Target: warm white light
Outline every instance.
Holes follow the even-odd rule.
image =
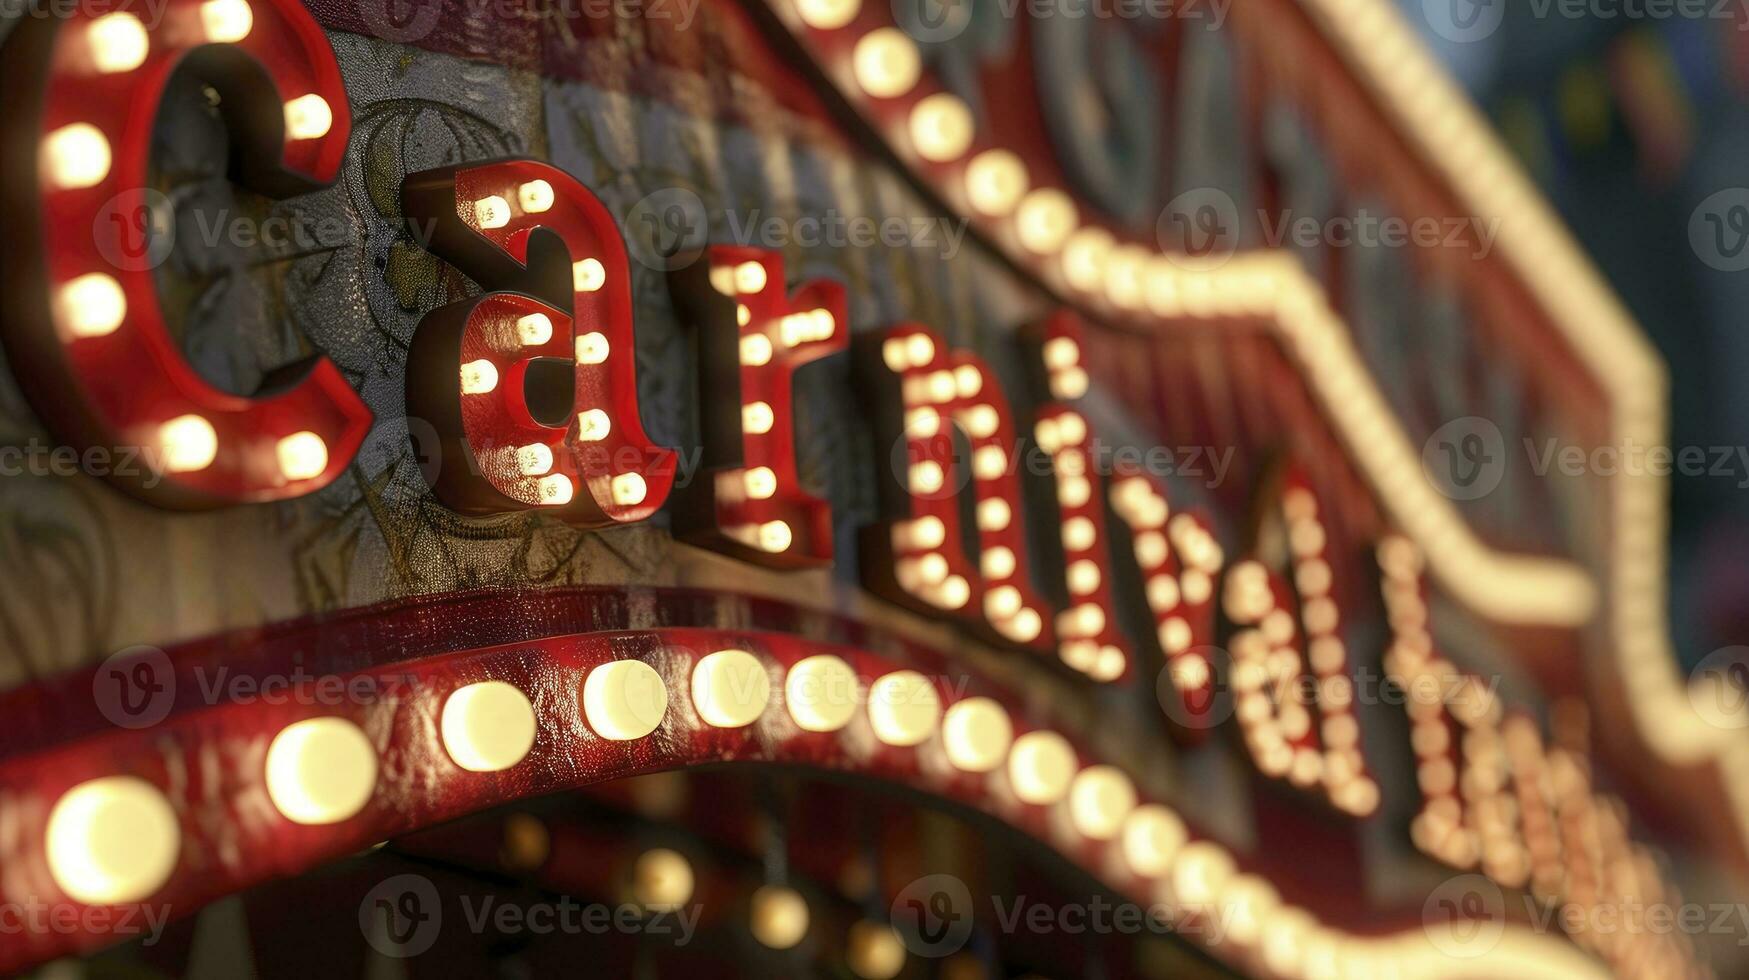
[[[200,5],[200,18],[206,41],[212,43],[234,43],[240,41],[249,34],[253,24],[253,12],[247,0],[208,0]]]
[[[163,794],[151,784],[135,777],[111,776],[83,782],[62,795],[49,813],[45,844],[49,869],[61,891],[77,902],[98,906],[135,903],[150,897],[169,879],[179,859],[181,834],[177,816]]]
[[[149,41],[147,33],[138,18],[129,13],[119,12],[97,17],[85,30],[93,67],[100,73],[111,74],[131,71],[143,64],[149,52]]]
[[[767,273],[762,263],[755,261],[746,261],[735,268],[735,284],[738,292],[744,294],[756,294],[762,291],[767,283]]]
[[[922,367],[933,361],[936,353],[934,342],[927,334],[917,333],[909,336],[905,341],[905,349],[913,367]]]
[[[495,390],[499,380],[498,370],[490,360],[480,359],[461,365],[460,378],[461,389],[464,394],[482,394]]]
[[[279,440],[276,446],[276,454],[281,474],[288,480],[300,480],[311,479],[321,475],[327,468],[329,460],[328,448],[322,437],[312,431],[300,431]]]
[[[94,126],[82,122],[67,125],[49,134],[43,141],[41,152],[41,169],[47,180],[54,186],[66,189],[75,189],[95,186],[108,175],[111,162],[110,146],[103,133]]]
[[[751,334],[741,338],[739,346],[741,362],[746,366],[762,366],[769,362],[773,351],[773,347],[768,337],[763,334]]]
[[[1022,245],[1033,253],[1046,254],[1057,252],[1074,228],[1077,216],[1072,199],[1065,193],[1054,188],[1040,188],[1030,192],[1021,200],[1016,215],[1016,233]]]
[[[809,732],[832,732],[843,728],[855,714],[859,689],[856,675],[846,662],[835,656],[822,654],[808,657],[791,666],[785,681],[785,699],[788,712],[799,727]]]
[[[946,162],[959,158],[970,148],[974,133],[974,123],[970,109],[960,97],[947,93],[937,93],[921,100],[912,108],[909,120],[909,130],[912,141],[919,155],[932,162]]]
[[[1064,523],[1062,530],[1062,539],[1065,547],[1071,551],[1086,551],[1097,541],[1097,531],[1090,518],[1078,515]]]
[[[673,911],[691,900],[695,884],[694,872],[686,858],[677,852],[666,848],[657,848],[644,853],[635,862],[632,875],[634,896],[638,903],[650,911]]]
[[[218,446],[217,434],[210,422],[202,416],[191,414],[171,419],[159,427],[160,463],[166,472],[192,472],[205,469],[215,460]]]
[[[858,41],[853,52],[852,68],[857,81],[868,94],[877,98],[893,98],[912,90],[921,75],[921,58],[915,43],[899,29],[885,26],[870,32]]]
[[[285,102],[284,115],[287,139],[292,140],[304,140],[320,138],[330,132],[333,121],[332,109],[323,97],[314,93],[310,93]]]
[[[552,469],[554,462],[554,455],[550,446],[544,443],[532,443],[516,449],[516,458],[519,471],[525,475],[539,475],[547,473]]]
[[[568,504],[574,497],[575,487],[570,478],[562,474],[552,474],[541,478],[536,482],[540,503],[551,506],[562,506]]]
[[[758,543],[762,550],[773,553],[779,553],[787,550],[793,541],[793,532],[787,523],[781,520],[772,520],[761,525],[758,534]]]
[[[613,502],[622,507],[634,506],[642,503],[646,498],[647,486],[643,477],[635,472],[626,472],[613,477],[610,482],[610,491]]]
[[[1115,836],[1136,804],[1136,794],[1132,783],[1123,772],[1110,765],[1095,765],[1083,770],[1075,777],[1070,790],[1070,815],[1075,828],[1092,840],[1108,840]]]
[[[978,502],[976,510],[978,527],[984,531],[999,531],[1007,527],[1011,519],[1011,508],[1005,500],[997,497],[992,497]]]
[[[772,429],[775,420],[773,411],[770,405],[762,400],[743,405],[743,427],[746,432],[752,434],[766,434]]]
[[[363,731],[351,721],[336,717],[319,717],[296,722],[281,730],[269,746],[265,767],[266,788],[275,807],[288,821],[308,825],[332,824],[355,816],[369,801],[376,785],[378,765],[375,749]]]
[[[1122,852],[1131,871],[1141,877],[1156,877],[1164,874],[1170,869],[1174,859],[1187,840],[1187,832],[1182,820],[1166,807],[1148,803],[1133,810],[1125,821],[1122,830]]]
[[[1016,797],[1025,803],[1036,805],[1052,805],[1063,799],[1068,792],[1076,771],[1077,759],[1074,751],[1065,738],[1054,732],[1041,730],[1024,734],[1015,740],[1009,757],[1008,774]]]
[[[518,339],[524,346],[539,346],[547,343],[553,338],[554,328],[551,320],[546,314],[537,312],[520,317],[517,321],[516,326]]]
[[[769,885],[757,890],[752,897],[750,912],[750,930],[757,940],[768,948],[782,950],[793,948],[806,936],[809,926],[809,910],[805,899],[795,890],[783,886]]]
[[[578,415],[578,437],[581,442],[596,442],[605,439],[611,432],[611,417],[603,409],[588,409]]]
[[[747,495],[753,499],[768,499],[775,494],[777,487],[777,479],[773,470],[769,467],[754,467],[746,471],[743,478],[744,485]]]
[[[906,951],[901,938],[891,926],[870,920],[862,920],[851,926],[847,943],[847,962],[853,972],[864,980],[891,980],[904,969],[906,957]]]
[[[603,264],[596,258],[586,258],[573,263],[573,286],[575,292],[596,292],[605,284],[606,274]]]
[[[116,279],[102,273],[88,273],[68,281],[58,291],[56,305],[57,320],[70,338],[81,339],[106,336],[116,331],[125,319],[127,308],[125,294]]]
[[[969,164],[966,173],[966,185],[968,198],[973,207],[981,213],[994,217],[1005,216],[1015,208],[1028,189],[1028,176],[1023,163],[1017,155],[1007,149],[991,149],[978,154]]]
[[[1098,288],[1102,283],[1107,262],[1115,246],[1114,236],[1100,228],[1091,226],[1082,228],[1073,233],[1064,245],[1062,264],[1064,276],[1070,285],[1078,289],[1089,290]]]
[[[1078,595],[1089,594],[1097,589],[1101,581],[1101,575],[1097,564],[1089,559],[1082,559],[1071,563],[1067,571],[1067,581],[1070,591]]]
[[[577,363],[592,365],[604,363],[610,352],[609,340],[600,332],[590,332],[575,338],[575,355]]]
[[[602,738],[617,741],[634,740],[648,735],[661,723],[666,711],[668,696],[662,677],[646,663],[634,660],[620,660],[600,665],[592,669],[585,680],[583,692],[583,705],[585,717],[591,729]]]
[[[543,213],[551,209],[556,200],[556,195],[550,183],[543,179],[536,179],[521,184],[518,189],[518,200],[523,210],[528,213]]]
[[[456,689],[445,701],[441,712],[440,731],[446,752],[459,767],[472,772],[492,772],[505,770],[521,761],[532,748],[536,733],[536,721],[532,705],[521,690],[503,681],[484,681]]]
[[[914,671],[900,670],[883,676],[870,685],[868,713],[876,738],[889,745],[903,747],[918,745],[930,737],[940,719],[941,710],[939,694],[928,678]]]
[[[769,697],[769,679],[763,664],[751,653],[741,650],[724,650],[712,653],[701,659],[694,668],[691,685],[694,705],[700,716],[707,724],[722,728],[737,728],[746,726],[757,720],[766,707]]]
[[[1048,341],[1043,347],[1043,358],[1047,368],[1053,371],[1061,370],[1073,367],[1079,363],[1080,355],[1078,343],[1072,337],[1056,337]]]
[[[973,697],[958,702],[947,710],[942,723],[943,741],[949,761],[960,770],[980,773],[992,771],[1004,762],[1012,741],[1012,726],[1007,713],[997,701],[985,697]]]
[[[860,10],[860,0],[797,0],[796,8],[800,17],[808,26],[821,30],[834,30],[844,27],[852,21]]]
[[[1017,567],[1017,559],[1012,549],[1005,546],[996,546],[983,552],[980,562],[981,568],[986,578],[995,581],[1006,579],[1013,575]]]
[[[502,196],[491,195],[475,201],[473,207],[476,224],[483,229],[495,229],[507,225],[511,216],[509,204]]]

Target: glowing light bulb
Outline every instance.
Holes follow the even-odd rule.
[[[926,334],[916,333],[905,339],[905,349],[912,366],[921,367],[933,361],[935,356],[935,346],[932,339]]]
[[[253,11],[247,0],[207,0],[200,5],[200,19],[206,42],[212,43],[236,43],[249,35],[253,24]]]
[[[551,341],[554,333],[554,327],[551,320],[546,314],[537,312],[521,316],[516,323],[517,338],[524,346],[541,346]]]
[[[996,621],[1005,620],[1017,614],[1023,606],[1023,601],[1018,590],[1014,586],[1004,585],[990,591],[985,597],[985,608],[990,619]]]
[[[989,772],[1001,765],[1012,743],[1012,726],[1007,713],[998,702],[986,697],[974,697],[960,701],[948,709],[943,720],[943,743],[949,760],[955,767],[968,772]]]
[[[464,394],[481,394],[490,392],[496,389],[499,379],[498,371],[492,361],[481,359],[462,365],[460,371],[460,379],[461,389]]]
[[[954,369],[954,377],[958,396],[967,399],[974,397],[982,390],[983,382],[982,374],[975,365],[965,364]]]
[[[1015,209],[1027,191],[1029,182],[1026,170],[1020,158],[1010,150],[992,149],[983,152],[974,157],[968,165],[966,173],[966,187],[969,201],[976,210],[991,217],[1003,217]]]
[[[1158,877],[1168,872],[1179,851],[1189,839],[1183,821],[1174,813],[1161,805],[1149,804],[1138,807],[1131,812],[1124,822],[1121,839],[1122,853],[1131,871],[1141,877]]]
[[[1082,559],[1074,562],[1068,567],[1067,580],[1070,591],[1079,595],[1084,595],[1092,592],[1098,588],[1101,578],[1099,567],[1095,562],[1089,559]]]
[[[1105,265],[1115,246],[1115,242],[1111,234],[1098,227],[1084,227],[1070,235],[1063,249],[1062,266],[1065,279],[1076,289],[1089,290],[1098,288],[1103,280]]]
[[[1077,761],[1075,752],[1065,738],[1055,732],[1041,730],[1023,734],[1014,741],[1009,758],[1008,773],[1010,782],[1017,798],[1030,805],[1053,805],[1067,796],[1076,769]]]
[[[869,688],[868,715],[876,737],[885,744],[898,747],[915,746],[928,739],[935,729],[941,714],[940,697],[933,684],[923,675],[914,671],[902,670],[879,677]]]
[[[1006,529],[1011,519],[1011,508],[1005,500],[993,497],[980,501],[977,505],[977,522],[981,530],[994,532]]]
[[[1108,840],[1116,835],[1137,803],[1133,785],[1123,772],[1110,765],[1095,765],[1083,770],[1075,777],[1070,790],[1070,813],[1073,824],[1083,834],[1093,840]]]
[[[603,409],[590,409],[578,414],[578,437],[581,442],[597,442],[603,440],[610,434],[612,425],[610,416]]]
[[[640,504],[646,499],[647,486],[643,477],[635,472],[626,472],[613,477],[610,482],[610,490],[613,503],[623,507],[628,507]]]
[[[751,310],[745,303],[737,304],[736,310],[737,322],[738,326],[745,327],[751,322],[752,316]]]
[[[487,681],[464,686],[454,691],[445,701],[441,712],[440,731],[446,752],[461,769],[476,772],[493,772],[508,769],[521,761],[532,748],[536,734],[536,717],[527,696],[516,687],[501,681]]]
[[[1016,234],[1024,248],[1038,254],[1050,254],[1058,251],[1075,227],[1077,215],[1073,201],[1067,194],[1054,188],[1040,188],[1027,193],[1020,202],[1016,214]]]
[[[986,578],[995,581],[1006,579],[1014,574],[1018,562],[1013,551],[1005,546],[996,546],[985,551],[981,557],[981,568]]]
[[[909,482],[913,493],[924,495],[932,495],[940,491],[944,484],[944,472],[940,464],[932,460],[925,460],[911,467],[909,471]]]
[[[1078,343],[1071,337],[1056,337],[1048,341],[1043,347],[1043,357],[1046,367],[1054,371],[1074,367],[1079,363],[1080,355]]]
[[[61,796],[49,813],[45,843],[49,869],[60,889],[73,900],[95,906],[130,904],[149,898],[169,879],[179,859],[181,834],[178,817],[160,790],[138,777],[109,776],[80,783]]]
[[[573,263],[573,287],[575,292],[595,292],[602,288],[606,279],[605,266],[596,258],[586,258]]]
[[[310,431],[301,431],[280,439],[275,448],[281,474],[288,480],[303,480],[318,477],[327,469],[329,458],[328,448],[320,435]]]
[[[582,699],[585,717],[590,728],[602,738],[615,741],[629,741],[647,736],[661,724],[666,712],[668,694],[661,676],[647,664],[634,660],[620,660],[599,665],[591,670],[585,680]]]
[[[751,334],[741,338],[739,345],[740,358],[743,364],[749,366],[763,366],[770,361],[773,351],[773,346],[768,337],[763,334]]]
[[[1097,540],[1097,532],[1091,520],[1083,515],[1069,519],[1063,526],[1062,539],[1065,547],[1071,551],[1084,551],[1090,549]]]
[[[278,811],[291,822],[307,825],[322,825],[340,822],[357,814],[367,805],[375,788],[378,766],[375,750],[366,734],[353,722],[339,717],[318,717],[296,722],[281,730],[271,742],[266,756],[265,779],[270,799]]]
[[[759,545],[762,550],[773,553],[781,553],[789,548],[793,540],[793,532],[787,523],[781,520],[773,520],[760,525],[758,536]]]
[[[939,547],[945,542],[945,523],[938,517],[931,515],[911,521],[911,544],[916,548],[931,549]]]
[[[473,210],[476,223],[483,229],[496,229],[508,224],[511,214],[508,202],[501,196],[491,195],[474,201]]]
[[[518,200],[523,210],[528,213],[543,213],[551,209],[556,200],[556,195],[550,183],[543,179],[536,179],[521,184],[518,188]]]
[[[970,147],[974,136],[974,124],[970,109],[963,100],[949,93],[938,93],[924,98],[913,107],[909,119],[909,130],[912,141],[919,155],[932,162],[947,162],[963,156]]]
[[[604,363],[608,357],[610,350],[609,340],[600,332],[590,332],[577,337],[575,344],[575,359],[580,364],[594,365]]]
[[[516,452],[517,465],[521,473],[528,475],[539,475],[549,473],[554,463],[554,455],[550,446],[543,443],[532,443],[518,448]]]
[[[788,712],[799,727],[808,732],[835,732],[848,724],[857,710],[859,688],[856,674],[842,659],[831,655],[816,655],[804,659],[791,666],[785,681],[785,701]]]
[[[125,319],[127,308],[125,294],[116,279],[101,273],[89,273],[66,282],[57,293],[55,308],[57,320],[68,338],[82,339],[106,336],[115,332]]]
[[[797,12],[803,21],[809,26],[819,30],[836,30],[849,24],[860,10],[860,0],[797,0]]]
[[[770,405],[762,400],[743,405],[743,428],[745,432],[752,434],[764,434],[769,432],[774,424],[774,414]]]
[[[695,885],[695,877],[692,867],[684,856],[670,849],[659,848],[643,853],[635,862],[632,873],[633,894],[638,903],[650,911],[673,911],[691,899]]]
[[[333,119],[332,109],[323,97],[312,92],[285,102],[284,115],[287,139],[296,141],[320,138],[328,134],[332,127]]]
[[[691,688],[694,705],[701,719],[708,725],[723,728],[739,728],[752,724],[763,712],[769,700],[769,678],[764,666],[753,654],[743,650],[722,650],[707,655],[696,664],[692,676]]]
[[[131,13],[119,12],[95,18],[86,29],[86,39],[92,64],[98,73],[108,74],[129,72],[143,64],[149,52],[149,38],[141,22]]]
[[[83,122],[69,124],[49,134],[43,141],[41,152],[41,170],[47,180],[54,186],[65,189],[78,189],[97,185],[108,175],[111,162],[110,146],[103,133],[94,126]]]
[[[746,491],[749,497],[753,499],[768,499],[775,494],[777,487],[777,479],[773,470],[768,467],[756,467],[745,472],[743,480]]]
[[[756,261],[746,261],[735,267],[735,285],[738,292],[744,294],[756,294],[762,291],[767,283],[767,273],[763,264]]]
[[[202,416],[191,414],[171,419],[159,427],[160,465],[168,472],[192,472],[205,469],[215,460],[218,446],[217,434],[210,422]]]
[[[979,479],[994,480],[1003,476],[1007,470],[1007,458],[1002,447],[994,445],[986,445],[974,451],[973,462],[974,473]]]
[[[537,480],[537,490],[541,504],[552,506],[562,506],[570,503],[574,496],[575,488],[570,478],[562,474],[552,474]]]
[[[750,930],[757,940],[768,948],[782,950],[793,948],[806,936],[809,926],[809,910],[805,899],[793,889],[769,884],[757,890],[752,897],[750,908]]]
[[[848,936],[846,958],[853,973],[864,980],[891,980],[904,969],[906,958],[906,951],[901,938],[891,926],[870,920],[862,920],[852,926]]]
[[[892,27],[883,27],[872,31],[862,37],[855,46],[852,59],[852,71],[859,85],[874,98],[894,98],[911,90],[920,78],[922,66],[920,54],[914,42],[900,30]]]

